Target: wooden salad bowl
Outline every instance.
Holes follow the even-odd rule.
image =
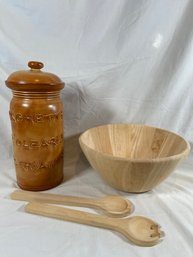
[[[181,160],[182,160],[190,153],[190,146],[188,142],[180,136],[172,132],[158,128],[143,125],[129,124],[109,124],[89,129],[82,134],[79,139],[80,145],[84,153],[91,165],[102,177],[106,182],[117,189],[128,192],[144,192],[152,189],[168,177],[174,170]]]

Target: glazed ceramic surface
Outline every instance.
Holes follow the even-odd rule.
[[[63,110],[63,105],[60,96],[60,90],[63,88],[64,84],[58,77],[53,74],[40,71],[44,64],[37,62],[30,62],[28,66],[32,69],[28,71],[22,71],[16,72],[10,75],[6,82],[7,86],[12,89],[13,95],[10,105],[10,111],[9,113],[11,122],[14,157],[17,179],[17,183],[22,189],[35,191],[49,189],[59,184],[63,178],[63,159],[64,143]]]

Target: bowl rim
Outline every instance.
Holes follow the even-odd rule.
[[[159,162],[163,162],[173,160],[175,160],[188,156],[189,153],[191,149],[190,145],[188,141],[178,134],[168,130],[162,128],[151,126],[145,124],[129,123],[108,123],[110,124],[97,125],[99,126],[92,127],[84,131],[79,137],[79,142],[80,146],[82,144],[86,147],[90,149],[90,150],[99,154],[105,156],[114,160],[127,161],[138,163],[142,163]],[[86,133],[90,130],[95,129],[100,127],[113,126],[113,125],[117,125],[138,126],[140,127],[141,126],[149,128],[157,129],[174,135],[180,138],[184,141],[186,145],[186,149],[183,151],[181,153],[166,157],[157,158],[147,159],[133,159],[128,157],[124,157],[114,156],[110,154],[104,153],[102,153],[102,152],[92,148],[84,143],[83,139],[82,139],[85,133]]]

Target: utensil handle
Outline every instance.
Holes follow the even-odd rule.
[[[18,200],[26,201],[30,202],[33,201],[37,201],[43,203],[59,204],[76,206],[91,207],[98,207],[97,199],[92,199],[81,197],[66,196],[54,194],[45,193],[33,192],[21,190],[17,190],[10,194],[11,199]]]
[[[76,222],[77,223],[84,224],[96,227],[108,228],[111,229],[116,230],[116,225],[115,227],[116,221],[117,223],[119,219],[115,218],[112,218],[105,216],[93,214],[86,212],[75,210],[57,206],[35,202],[30,202],[32,203],[28,203],[25,207],[26,212],[39,215],[58,219],[66,221]]]

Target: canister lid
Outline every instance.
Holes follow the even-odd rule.
[[[30,69],[31,70],[27,70],[17,71],[11,74],[10,75],[5,82],[7,86],[8,87],[13,90],[19,91],[36,92],[48,92],[61,90],[64,87],[64,83],[59,77],[54,74],[46,72],[41,71],[41,70],[44,66],[44,64],[40,62],[35,61],[31,61],[27,64]]]

